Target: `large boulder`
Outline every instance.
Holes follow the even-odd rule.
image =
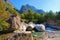
[[[36,26],[35,24],[34,30],[40,32],[41,31],[45,31],[45,26],[42,24],[37,24]]]
[[[29,22],[28,26],[31,26],[29,27],[34,28],[35,26],[36,25],[32,22]]]
[[[20,17],[17,15],[13,15],[12,17],[11,15],[12,26],[11,27],[15,29],[18,29],[20,26]]]
[[[24,23],[26,22],[21,22],[20,28],[18,29],[22,32],[25,32],[28,25],[29,24]]]
[[[29,25],[26,29],[26,31],[32,31],[34,29],[30,26]]]

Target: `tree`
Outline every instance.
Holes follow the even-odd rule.
[[[56,19],[59,20],[60,20],[60,11],[56,13]]]
[[[51,11],[47,12],[45,15],[46,19],[52,20],[52,18],[53,20],[55,16],[53,12]]]
[[[28,23],[29,22],[40,23],[45,21],[45,17],[44,13],[39,14],[35,12],[31,11],[33,10],[28,10],[27,12],[23,12],[21,15],[21,18],[26,20],[24,21]]]
[[[0,31],[6,30],[11,27],[10,26],[10,25],[7,21],[7,19],[8,21],[11,16],[12,15],[18,15],[18,12],[15,10],[14,9],[11,4],[6,3],[4,0],[0,0]]]
[[[42,23],[45,22],[45,16],[43,12],[42,14],[40,14],[38,19],[38,23]]]

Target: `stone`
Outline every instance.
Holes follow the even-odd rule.
[[[18,15],[14,15],[11,17],[12,23],[12,28],[17,29],[20,27],[20,17]]]
[[[42,24],[39,24],[35,25],[35,26],[34,30],[37,31],[41,32],[39,31],[45,31],[45,26]]]
[[[30,31],[26,31],[26,32],[14,33],[13,34],[10,38],[6,38],[6,39],[11,40],[33,40],[33,37],[31,32]]]
[[[31,26],[33,29],[35,26],[35,24],[33,22],[29,22],[28,26]]]
[[[40,25],[41,29],[45,31],[45,25],[41,24]]]
[[[21,32],[25,32],[27,27],[27,24],[23,22],[22,21],[19,29]]]

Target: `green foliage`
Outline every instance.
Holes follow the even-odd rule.
[[[11,4],[6,3],[4,0],[0,0],[0,31],[7,30],[10,26],[10,24],[6,21],[9,20],[10,16],[13,15],[18,15],[18,12],[15,10],[14,9]]]
[[[10,24],[6,23],[8,22],[3,21],[1,22],[0,23],[0,31],[5,30],[8,28],[9,28]]]
[[[30,10],[26,11],[28,12],[22,12],[24,13],[20,14],[21,19],[25,20],[23,21],[27,23],[31,22],[38,23],[42,23],[48,20],[60,20],[59,16],[60,18],[60,12],[57,12],[56,14],[53,12],[52,11],[46,12],[46,14],[43,13],[39,14]]]
[[[60,12],[57,12],[56,15],[56,19],[59,20],[60,20]]]
[[[29,22],[31,22],[38,23],[46,21],[45,20],[45,15],[43,13],[39,14],[35,12],[32,12],[31,10],[27,10],[29,11],[23,13],[19,16],[21,16],[21,19],[25,20],[23,21],[28,23]]]
[[[50,11],[48,12],[47,12],[45,16],[47,20],[48,19],[51,20],[55,18],[55,14],[51,11]]]
[[[38,21],[38,23],[42,23],[46,21],[45,14],[41,13],[43,14],[40,14]]]
[[[25,12],[20,15],[22,17],[20,18],[27,20],[24,22],[28,22],[33,20],[34,19],[33,12],[31,10],[27,10],[29,11]],[[28,19],[29,19],[29,20],[28,21]]]

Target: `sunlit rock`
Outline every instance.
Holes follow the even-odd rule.
[[[41,24],[40,23],[40,27],[43,28],[41,29],[45,31],[45,25]]]
[[[28,25],[29,24],[27,24],[23,22],[22,21],[19,29],[21,32],[25,32]]]
[[[35,31],[45,31],[45,26],[42,24],[36,24],[34,28]]]
[[[30,26],[33,28],[35,27],[35,24],[32,22],[31,22],[27,25]]]
[[[18,15],[14,15],[11,17],[12,23],[12,28],[17,29],[20,27],[21,22],[20,21],[20,17]]]

